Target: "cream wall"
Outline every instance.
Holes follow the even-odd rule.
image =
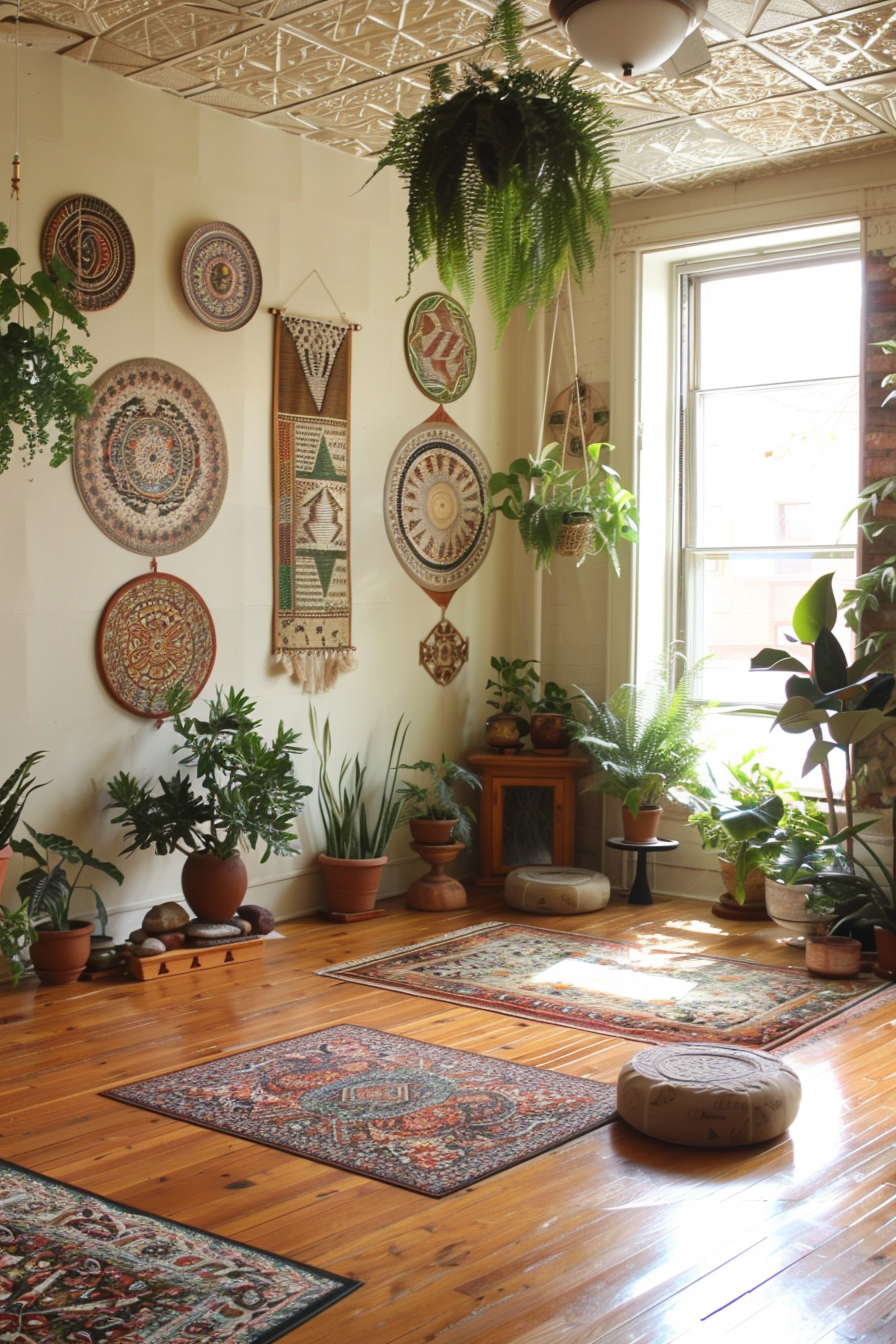
[[[316,268],[350,320],[362,324],[353,347],[351,499],[353,626],[359,668],[314,702],[332,721],[335,751],[369,753],[374,776],[401,712],[411,721],[405,759],[461,756],[480,742],[489,656],[517,656],[537,643],[536,588],[510,528],[500,528],[484,567],[453,599],[448,615],[470,642],[470,661],[450,687],[440,689],[418,665],[418,645],[440,617],[435,604],[398,568],[385,533],[381,503],[386,469],[399,438],[436,409],[411,382],[403,356],[403,326],[412,298],[439,286],[434,270],[418,271],[410,297],[396,302],[406,285],[404,194],[390,172],[361,191],[371,165],[319,146],[60,58],[22,50],[20,76],[23,191],[18,215],[4,213],[28,269],[36,268],[42,224],[57,201],[79,191],[108,200],[125,216],[135,240],[135,281],[117,305],[91,316],[88,346],[98,357],[97,374],[123,359],[152,355],[179,364],[199,380],[217,405],[228,440],[230,471],[225,502],[213,527],[193,546],[159,563],[195,587],[212,610],[219,645],[211,684],[243,686],[256,701],[268,731],[281,719],[307,733],[309,700],[270,657],[272,572],[270,443],[272,322],[267,306],[328,319],[337,315],[317,279],[295,289]],[[56,830],[113,859],[123,838],[104,813],[105,782],[122,767],[142,778],[173,768],[172,732],[125,713],[109,698],[97,673],[93,646],[100,613],[117,587],[148,569],[146,558],[125,551],[103,536],[81,505],[68,464],[57,471],[41,458],[25,471],[17,460],[0,480],[0,702],[2,709],[1,779],[32,749],[48,751],[39,776],[53,781],[31,798],[26,817],[37,829]],[[491,321],[478,300],[473,310],[480,359],[473,386],[450,410],[496,468],[518,453],[519,424],[532,424],[531,392],[541,339],[516,322],[496,354]],[[179,260],[186,239],[200,223],[221,219],[242,228],[256,247],[264,278],[261,308],[238,333],[216,333],[193,318],[180,291]],[[300,821],[302,857],[250,863],[250,898],[285,916],[323,903],[316,857],[323,835],[312,796]],[[123,861],[125,886],[103,886],[116,934],[127,933],[151,903],[178,895],[181,858],[139,854]],[[0,47],[0,163],[10,163],[13,151],[13,52]],[[402,892],[421,867],[401,834],[395,840],[383,892]],[[310,753],[299,760],[303,782],[314,783],[316,766]],[[14,859],[8,877],[7,900],[19,871]]]

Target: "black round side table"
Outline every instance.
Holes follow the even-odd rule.
[[[656,839],[642,842],[628,841],[621,837],[607,839],[606,844],[610,847],[618,850],[635,852],[637,856],[637,864],[635,878],[629,894],[628,904],[647,905],[654,903],[647,876],[647,858],[649,854],[673,851],[679,847],[679,841]]]

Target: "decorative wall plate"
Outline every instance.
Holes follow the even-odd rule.
[[[493,537],[494,516],[486,516],[487,482],[492,471],[475,442],[452,422],[429,420],[406,434],[394,452],[386,477],[384,505],[387,533],[400,564],[424,589],[451,593],[469,579],[483,563]]]
[[[406,324],[405,339],[406,358],[412,376],[424,395],[440,403],[452,402],[464,394],[472,381],[476,365],[476,347],[475,338],[468,314],[458,302],[446,294],[430,293],[417,300],[411,310]]]
[[[200,226],[188,240],[182,258],[181,277],[185,298],[196,317],[206,325],[220,331],[232,331],[244,326],[254,315],[261,297],[262,277],[259,262],[253,246],[242,232],[227,223],[215,222]]]
[[[52,213],[45,227],[42,240],[42,265],[49,272],[53,256],[57,256],[74,274],[73,300],[82,311],[93,311],[109,307],[121,297],[130,285],[135,269],[135,250],[130,230],[121,215],[105,201],[85,195],[75,195],[61,202]]]
[[[208,680],[215,658],[216,642],[212,618],[205,603],[192,587],[171,574],[155,573],[138,577],[123,585],[108,602],[101,619],[97,640],[97,655],[100,673],[109,692],[124,708],[137,715],[154,718],[167,716],[165,695],[177,682],[182,682],[194,700]]]
[[[95,381],[92,414],[76,424],[73,460],[74,476],[83,502],[94,521],[107,536],[130,551],[156,556],[181,550],[201,537],[215,519],[224,497],[228,472],[226,442],[216,407],[199,383],[178,366],[158,359],[136,359],[116,365]]]

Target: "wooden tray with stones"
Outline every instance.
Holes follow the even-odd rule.
[[[221,967],[262,958],[264,939],[260,937],[247,937],[227,942],[217,942],[210,946],[194,946],[181,948],[151,956],[127,956],[126,961],[127,972],[132,978],[143,981],[169,975],[177,975]]]

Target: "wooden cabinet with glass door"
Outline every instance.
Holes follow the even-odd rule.
[[[471,767],[484,776],[480,816],[480,872],[475,882],[482,886],[502,886],[507,873],[516,867],[537,865],[572,866],[574,862],[576,775],[591,769],[586,759],[574,756],[543,756],[530,752],[511,754],[484,752],[469,754]]]

